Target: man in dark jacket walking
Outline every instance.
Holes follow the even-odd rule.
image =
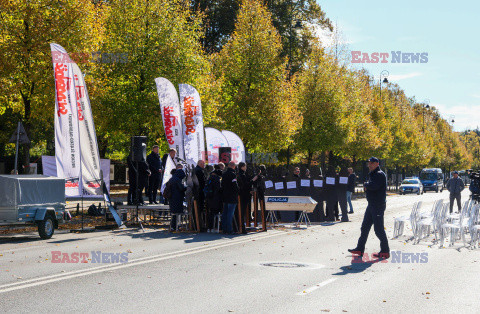
[[[459,213],[461,210],[461,193],[464,189],[464,184],[462,179],[458,177],[458,172],[454,170],[453,174],[453,178],[450,178],[447,183],[446,187],[450,193],[450,213],[452,213],[455,199],[457,201],[458,211]]]
[[[232,161],[228,163],[228,167],[222,177],[222,197],[224,206],[222,216],[223,233],[228,234],[233,234],[233,228],[232,223],[234,214],[238,201],[238,192],[239,192],[235,170],[235,163]]]
[[[160,159],[159,152],[159,147],[160,146],[156,145],[152,147],[152,151],[147,157],[147,161],[151,174],[149,178],[148,192],[149,202],[151,204],[158,204],[156,200],[157,198],[157,192],[160,184],[162,172],[162,163]]]
[[[186,188],[182,181],[186,175],[183,169],[177,169],[173,174],[172,178],[170,179],[168,184],[170,185],[171,192],[171,196],[169,200],[169,207],[172,215],[170,227],[170,231],[175,231],[177,227],[177,218],[182,214],[184,209],[183,206],[185,195]]]
[[[384,214],[386,207],[386,191],[387,185],[385,173],[379,168],[379,160],[375,157],[371,157],[368,162],[369,173],[368,180],[364,185],[366,196],[368,203],[361,228],[361,234],[356,248],[347,250],[352,253],[363,256],[369,232],[373,223],[375,233],[380,241],[381,250],[378,254],[374,254],[375,257],[388,259],[390,257],[388,241],[384,227]]]

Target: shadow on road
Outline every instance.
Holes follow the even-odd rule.
[[[367,261],[363,261],[358,257],[354,259],[353,258],[350,265],[340,267],[340,272],[335,273],[332,275],[344,276],[346,275],[360,273],[371,267],[373,265],[377,263],[387,262],[386,261],[382,259],[376,259]]]
[[[206,242],[210,241],[214,241],[220,239],[235,239],[250,235],[248,234],[240,234],[228,235],[213,233],[201,233],[177,232],[173,233],[165,230],[155,230],[143,232],[131,231],[123,231],[120,233],[116,233],[116,235],[120,235],[129,236],[133,239],[153,240],[158,239],[166,239],[168,238],[176,240],[182,240],[186,243]]]

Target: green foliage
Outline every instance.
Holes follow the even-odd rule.
[[[237,133],[243,140],[247,148],[251,151],[272,151],[286,147],[292,140],[292,136],[297,129],[301,120],[297,109],[294,85],[286,79],[285,62],[280,56],[281,52],[281,44],[280,37],[271,22],[271,14],[256,0],[245,0],[240,9],[235,31],[231,39],[213,59],[213,69],[216,77],[222,81],[221,94],[221,104],[218,111],[218,121],[212,123],[212,125],[231,130]]]
[[[349,159],[353,164],[372,155],[385,159],[389,167],[434,166],[457,168],[480,167],[480,138],[478,130],[457,134],[434,107],[429,108],[406,95],[398,85],[382,83],[382,89],[365,70],[353,70],[343,61],[323,50],[313,35],[312,26],[331,28],[331,23],[315,0],[128,0],[106,1],[77,0],[65,1],[39,0],[0,1],[0,151],[12,153],[12,145],[5,145],[19,120],[23,120],[33,144],[32,154],[45,153],[47,141],[53,139],[54,84],[49,43],[55,42],[63,46],[77,62],[84,73],[92,105],[101,156],[122,160],[128,152],[130,135],[147,135],[151,144],[156,143],[167,150],[154,79],[165,76],[175,85],[186,83],[195,86],[201,95],[205,125],[237,132],[251,152],[287,152],[291,160],[324,161],[327,156],[332,160]],[[104,60],[94,63],[91,57],[94,52],[126,55],[126,60]]]

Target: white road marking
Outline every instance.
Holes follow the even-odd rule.
[[[253,240],[269,238],[282,234],[287,234],[294,231],[285,232],[279,231],[271,231],[269,234],[249,237],[245,239],[232,240],[231,242],[199,247],[162,254],[140,258],[132,260],[125,264],[115,264],[100,266],[93,268],[79,270],[75,271],[52,275],[36,278],[8,284],[0,285],[0,294],[11,291],[33,287],[67,279],[71,279],[92,274],[131,267],[139,265],[161,261],[195,254],[204,252],[224,247],[232,246],[238,244],[249,242]]]
[[[296,295],[305,295],[310,293],[333,282],[337,280],[339,278],[333,278],[326,280],[314,286],[297,293]]]
[[[4,253],[15,252],[27,250],[34,248],[37,248],[48,247],[44,245],[38,245],[36,246],[32,246],[24,247],[13,249],[6,250],[0,251],[0,253]]]

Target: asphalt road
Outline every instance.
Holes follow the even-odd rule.
[[[420,312],[480,312],[480,304],[477,292],[480,287],[479,278],[480,249],[470,250],[459,243],[452,247],[440,248],[432,243],[433,237],[416,245],[410,241],[411,231],[406,228],[404,236],[390,241],[390,248],[399,254],[426,253],[426,263],[414,263],[404,260],[395,262],[391,259],[382,263],[352,263],[352,257],[346,250],[355,246],[366,203],[364,199],[353,201],[356,213],[350,216],[351,222],[319,225],[303,229],[285,228],[241,236],[225,236],[213,234],[168,233],[161,229],[106,231],[82,234],[58,233],[50,240],[39,240],[35,233],[0,238],[0,311],[13,313],[34,312],[119,312],[196,313],[275,313],[340,312],[368,313],[382,311],[405,313]],[[422,200],[424,210],[429,210],[437,198],[448,198],[447,192],[437,193],[430,192],[423,195],[389,196],[385,220],[387,235],[392,238],[394,217],[409,213],[415,201]],[[88,263],[52,263],[52,251],[63,253],[89,253]],[[121,253],[128,259],[127,263],[92,263],[92,250],[107,253]],[[378,251],[380,245],[372,230],[365,252],[370,254]],[[464,201],[469,193],[464,192]]]

